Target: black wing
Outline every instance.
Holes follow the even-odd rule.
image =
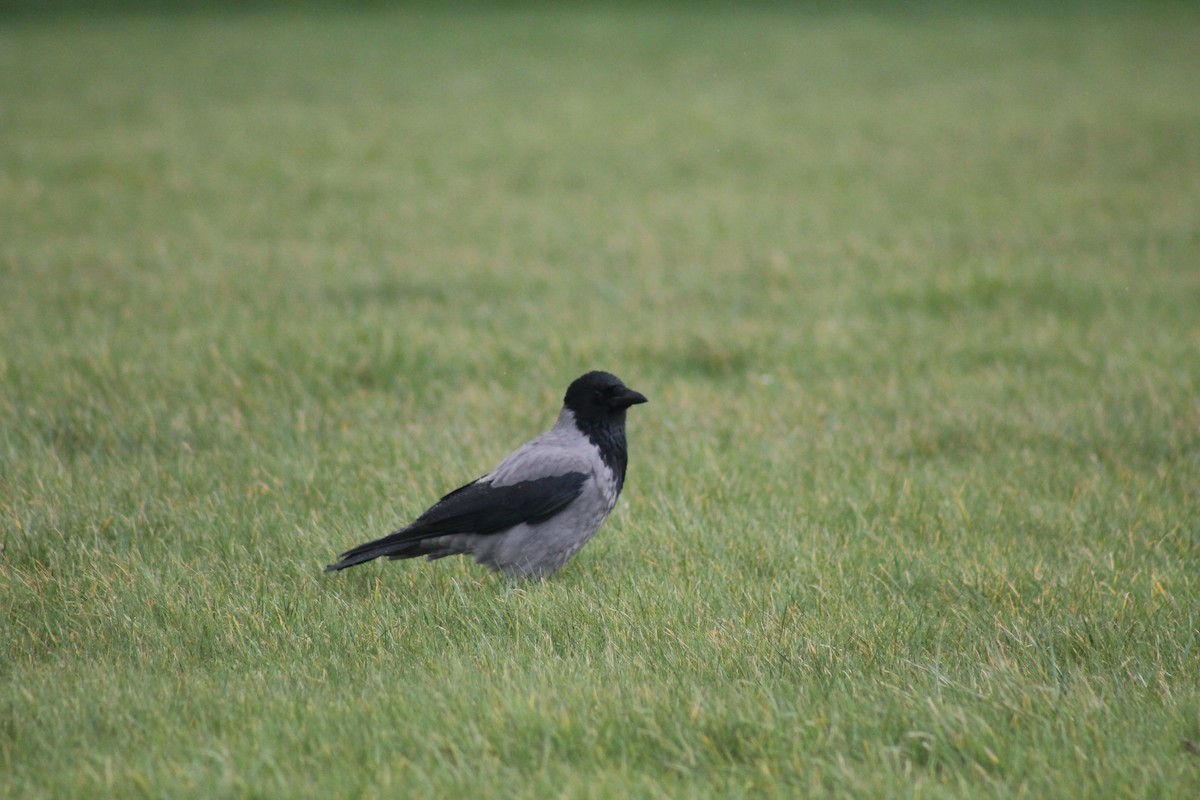
[[[522,523],[533,524],[547,520],[562,510],[578,497],[588,476],[581,472],[568,472],[563,474],[519,482],[511,485],[495,486],[477,481],[466,485],[446,495],[408,526],[384,537],[365,543],[343,553],[340,561],[327,567],[326,571],[338,570],[380,557],[408,552],[410,544],[429,538],[458,534],[488,535],[500,532]]]

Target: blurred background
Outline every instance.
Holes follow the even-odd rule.
[[[1179,743],[1200,740],[1195,711],[1200,498],[1200,14],[1193,3],[342,3],[64,2],[0,2],[0,568],[7,727],[0,726],[0,765],[18,791],[59,795],[222,787],[232,794],[429,788],[480,795],[507,775],[585,794],[594,786],[715,787],[873,795],[989,787],[997,794],[1194,794],[1198,773]],[[469,564],[388,565],[336,583],[319,572],[335,551],[389,529],[551,423],[568,381],[592,367],[613,371],[652,400],[630,414],[631,470],[621,508],[602,534],[540,594],[509,590]],[[402,675],[426,700],[354,688],[390,686]]]

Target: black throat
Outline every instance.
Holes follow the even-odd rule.
[[[613,473],[616,483],[616,493],[619,494],[623,486],[628,460],[627,444],[625,430],[625,415],[623,411],[618,415],[614,415],[598,420],[577,416],[575,422],[576,426],[598,450],[602,460]]]

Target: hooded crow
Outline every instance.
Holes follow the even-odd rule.
[[[470,554],[480,563],[514,578],[544,578],[563,566],[595,534],[614,507],[623,485],[627,463],[625,424],[627,408],[648,400],[608,372],[594,371],[581,376],[568,387],[555,426],[515,450],[490,473],[446,495],[405,528],[348,550],[325,571],[336,571],[382,557],[402,559],[424,556],[431,560],[453,555]]]

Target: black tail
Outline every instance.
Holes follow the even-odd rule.
[[[326,566],[324,572],[332,572],[340,570],[373,560],[387,554],[384,552],[356,552],[353,550],[342,554],[341,560]]]
[[[341,554],[340,560],[326,567],[324,572],[334,572],[382,557],[386,557],[395,560],[426,556],[435,558],[453,554],[441,546],[423,539],[414,539],[410,529],[402,529],[386,536],[357,546]]]

